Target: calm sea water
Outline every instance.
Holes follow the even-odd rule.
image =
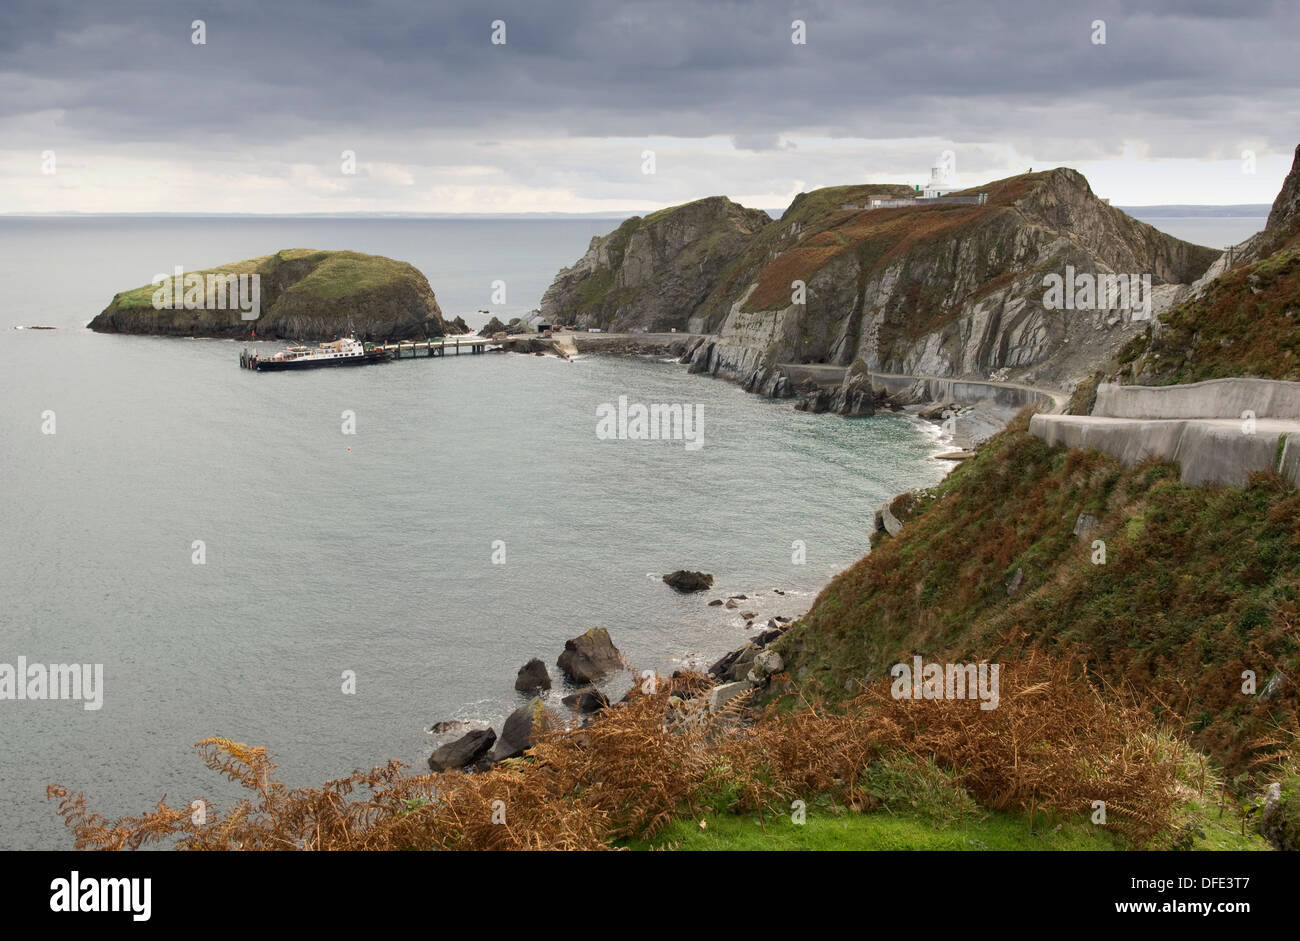
[[[290,785],[310,785],[396,757],[420,767],[435,743],[424,731],[432,722],[456,718],[499,720],[522,701],[512,688],[515,670],[533,655],[553,666],[566,638],[602,624],[635,665],[658,670],[716,657],[748,636],[738,612],[707,606],[708,599],[742,591],[760,616],[801,614],[827,579],[867,551],[872,507],[897,491],[936,482],[944,471],[925,432],[895,415],[855,421],[805,414],[659,360],[585,357],[575,362],[505,354],[411,361],[359,369],[259,375],[237,368],[238,342],[95,335],[82,327],[113,295],[179,263],[194,268],[292,246],[349,247],[414,261],[428,276],[448,314],[475,310],[495,276],[506,279],[516,311],[533,307],[558,267],[575,259],[607,222],[152,221],[92,219],[0,222],[0,278],[9,300],[0,329],[0,534],[0,663],[103,663],[105,704],[95,713],[73,702],[0,702],[0,847],[64,847],[68,840],[43,794],[50,782],[86,791],[93,808],[112,816],[143,811],[165,793],[174,802],[232,797],[195,759],[191,743],[213,734],[268,746]],[[632,402],[703,404],[705,447],[689,452],[681,442],[599,441],[595,409],[622,395]],[[714,572],[717,590],[692,597],[674,594],[658,577],[681,566]],[[340,691],[347,670],[356,671],[356,695]],[[343,412],[355,413],[356,435],[343,435]],[[55,331],[10,330],[17,323],[55,325]],[[54,412],[56,434],[41,434],[45,411]],[[206,564],[192,564],[196,539],[205,543]],[[806,546],[806,564],[792,564],[795,541]],[[492,564],[496,542],[504,543],[506,564]]]
[[[1146,216],[1138,208],[1130,211],[1134,217],[1180,239],[1220,250],[1238,244],[1265,227],[1266,216],[1250,217],[1173,217]]]

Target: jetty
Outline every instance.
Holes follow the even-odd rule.
[[[486,352],[490,346],[501,346],[500,341],[494,341],[488,337],[467,334],[458,336],[432,338],[427,340],[418,340],[396,341],[389,343],[366,343],[366,348],[391,354],[392,359],[397,360],[424,357],[444,356],[450,348],[456,356],[461,354],[462,349],[471,354],[480,354]]]
[[[685,333],[609,333],[566,330],[560,331],[545,330],[518,334],[497,333],[491,336],[472,334],[412,340],[368,342],[363,343],[364,353],[378,361],[403,360],[444,356],[448,354],[499,352],[528,353],[538,355],[549,353],[568,360],[585,353],[601,353],[681,356],[692,342],[705,339],[704,335]],[[255,371],[264,366],[269,354],[245,348],[240,357],[240,366]]]
[[[292,347],[274,354],[266,355],[245,348],[240,355],[240,367],[252,370],[303,368],[319,365],[345,365],[384,362],[395,360],[445,356],[449,348],[458,356],[463,348],[470,354],[480,354],[487,351],[490,345],[501,348],[500,342],[476,334],[415,340],[360,343],[354,340],[341,340],[331,344],[321,344],[317,351],[304,347]],[[350,344],[355,353],[346,357],[332,349],[340,344]]]

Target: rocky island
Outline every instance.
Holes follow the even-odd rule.
[[[201,337],[330,340],[353,330],[359,339],[407,339],[467,333],[463,321],[446,321],[426,277],[411,264],[384,257],[349,251],[289,249],[270,255],[194,272],[169,272],[156,276],[152,284],[120,293],[88,326],[97,332]]]

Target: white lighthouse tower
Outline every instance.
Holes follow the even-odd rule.
[[[959,190],[953,179],[953,175],[949,167],[943,165],[932,167],[930,180],[922,191],[922,198],[936,198]]]

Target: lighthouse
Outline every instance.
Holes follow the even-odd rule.
[[[953,183],[951,170],[943,166],[936,166],[931,168],[931,175],[930,180],[922,191],[922,198],[937,198],[959,190],[961,188]]]

